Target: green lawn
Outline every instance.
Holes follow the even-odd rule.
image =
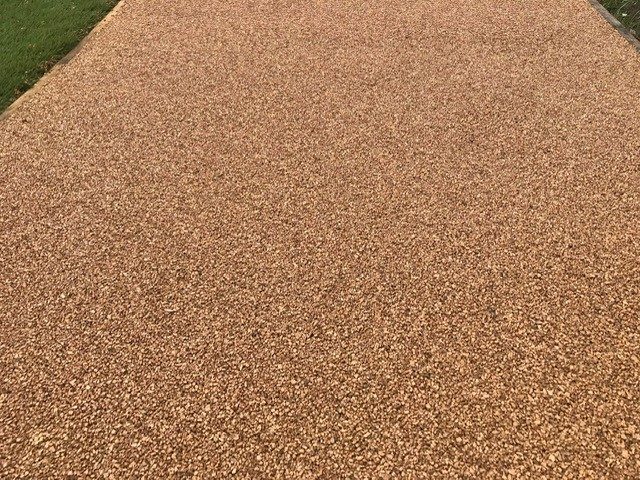
[[[640,0],[600,0],[601,4],[606,8],[626,27],[635,31],[636,36],[640,35]]]
[[[75,46],[108,11],[112,9],[118,0],[0,0],[0,113],[23,92],[32,86],[42,75]]]

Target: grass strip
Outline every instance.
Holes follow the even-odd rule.
[[[0,0],[0,112],[10,105],[14,100],[33,85],[36,81],[62,58],[114,7],[118,0]]]

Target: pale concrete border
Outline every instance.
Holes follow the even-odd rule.
[[[26,101],[40,90],[68,63],[74,58],[91,39],[97,33],[104,28],[107,23],[113,18],[120,9],[126,0],[119,0],[116,4],[107,14],[103,19],[99,21],[87,35],[68,53],[61,59],[47,72],[28,90],[21,95],[2,112],[0,112],[0,122],[8,117],[13,113]]]
[[[637,38],[601,4],[598,0],[588,0],[591,5],[628,41],[635,47],[638,52],[640,52],[640,40]]]

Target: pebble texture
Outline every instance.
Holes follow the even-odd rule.
[[[0,463],[2,478],[560,478],[639,478],[640,467],[640,55],[583,0],[370,1],[340,0],[125,0],[120,10],[48,83],[0,123]]]

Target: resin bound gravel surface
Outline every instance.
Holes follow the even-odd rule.
[[[285,1],[125,0],[120,9],[71,61],[0,123],[0,465],[3,478],[420,478],[639,478],[640,469],[640,55],[584,1]]]

